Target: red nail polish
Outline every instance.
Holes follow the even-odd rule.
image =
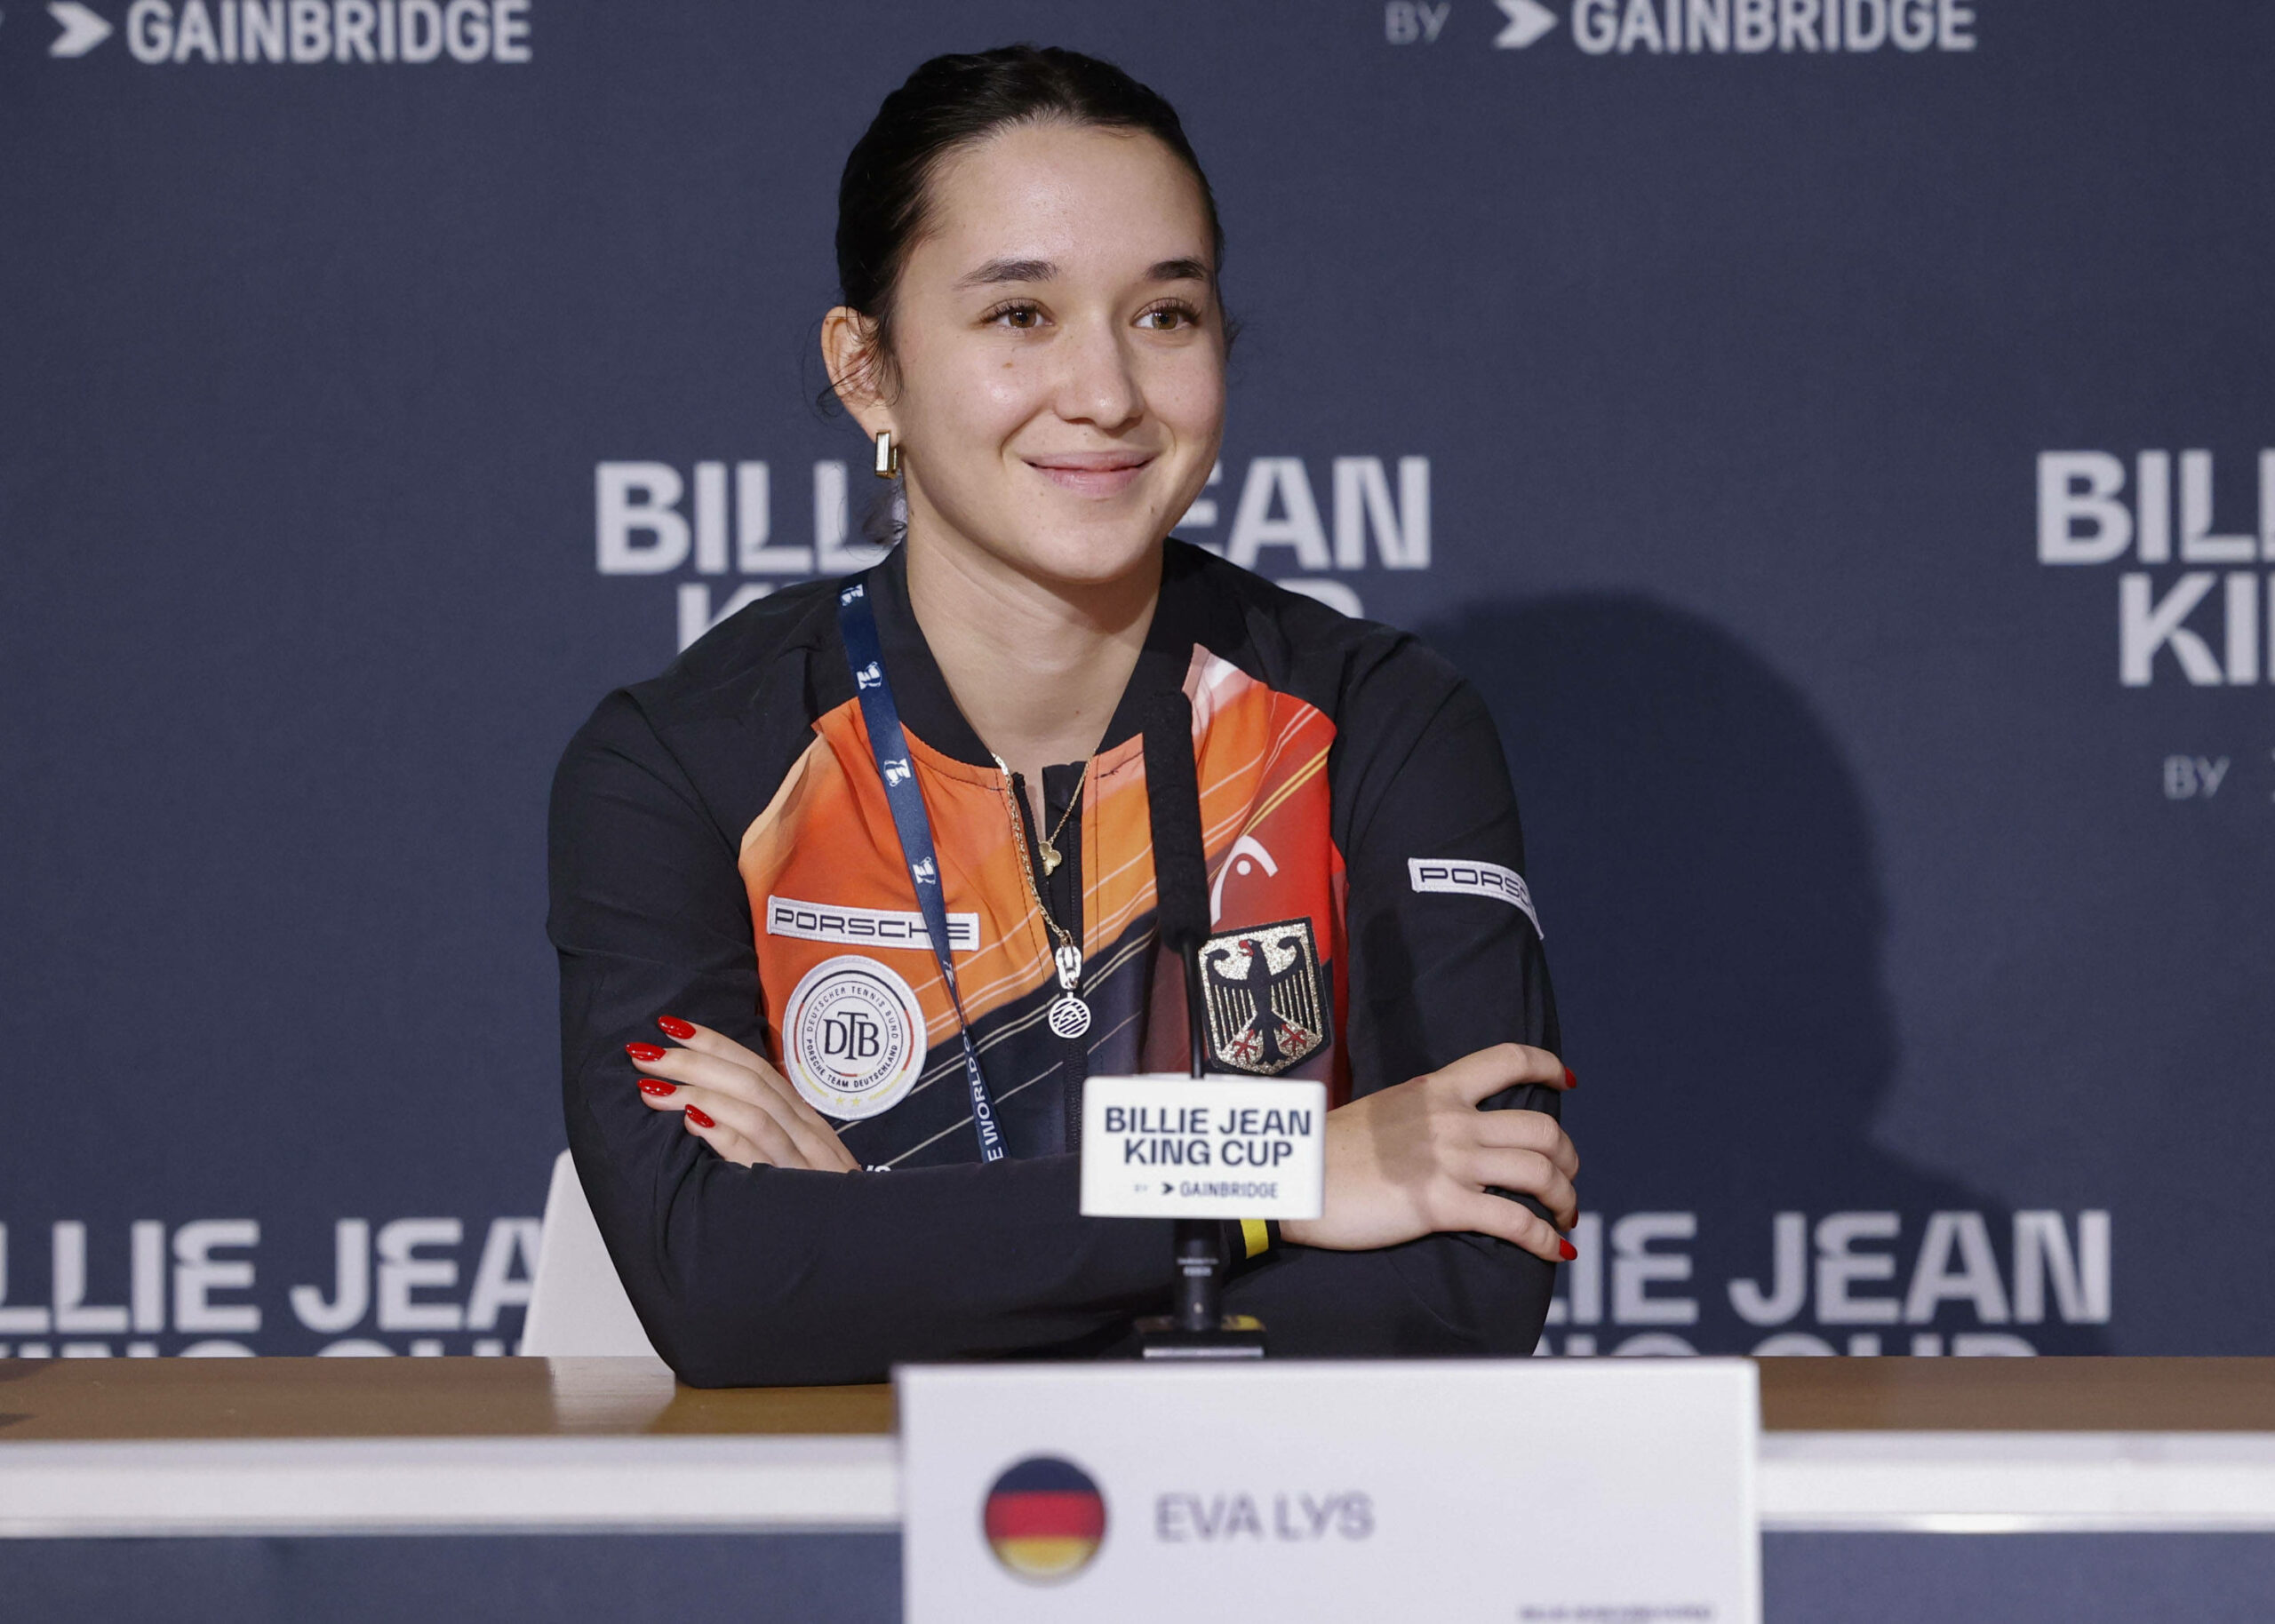
[[[1577,1088],[1577,1076],[1568,1065],[1564,1070],[1567,1091]]]
[[[658,1024],[665,1033],[675,1039],[683,1041],[692,1039],[697,1030],[691,1023],[674,1016],[666,1015],[659,1018]]]
[[[660,1047],[646,1043],[635,1042],[626,1045],[627,1053],[636,1062],[643,1064],[651,1063],[665,1057],[667,1051]]]
[[[1559,1249],[1562,1259],[1566,1262],[1576,1261],[1578,1254],[1575,1246],[1567,1239],[1560,1238]]]
[[[640,1084],[641,1090],[645,1094],[658,1098],[668,1096],[675,1093],[678,1086],[673,1083],[654,1079],[643,1079]]]
[[[684,1114],[689,1120],[698,1126],[705,1128],[711,1128],[716,1126],[713,1118],[698,1108],[690,1105],[685,1108]]]

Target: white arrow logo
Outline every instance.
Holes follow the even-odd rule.
[[[1497,48],[1522,49],[1529,46],[1557,27],[1559,20],[1556,14],[1534,0],[1495,0],[1511,20],[1494,41]]]
[[[75,58],[84,55],[113,34],[113,25],[76,0],[53,0],[46,8],[62,31],[52,44],[48,53],[52,57]]]

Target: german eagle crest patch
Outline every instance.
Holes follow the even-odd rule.
[[[1200,951],[1207,1025],[1206,1045],[1210,1063],[1227,1071],[1275,1076],[1316,1052],[1328,1039],[1330,1018],[1329,1003],[1311,920],[1301,919],[1232,930],[1210,937]]]

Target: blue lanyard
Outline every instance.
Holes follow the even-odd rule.
[[[886,673],[867,587],[874,570],[842,587],[838,596],[840,633],[860,702],[873,757],[887,796],[905,862],[958,1023],[973,1118],[984,1162],[1003,1159],[1006,1150],[957,986],[941,883],[930,821]]]

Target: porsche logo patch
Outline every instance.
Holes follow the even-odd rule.
[[[1209,939],[1200,954],[1207,1021],[1206,1044],[1210,1062],[1225,1070],[1259,1075],[1275,1075],[1315,1053],[1327,1039],[1331,1015],[1311,920],[1297,919],[1224,932]]]

